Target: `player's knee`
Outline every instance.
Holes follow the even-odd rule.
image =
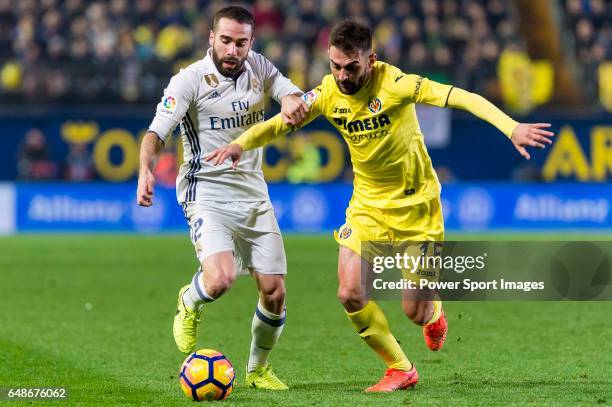
[[[280,304],[284,304],[285,298],[286,293],[284,285],[279,285],[269,296],[270,301]]]
[[[208,295],[216,299],[218,298],[230,289],[233,283],[229,280],[224,278],[220,278],[210,282],[205,285]]]
[[[284,290],[280,289],[275,291],[264,296],[264,301],[265,308],[276,314],[280,314],[284,308],[285,298],[285,294]]]
[[[337,296],[339,300],[348,312],[353,312],[357,311],[361,309],[365,306],[365,299],[360,291],[349,288],[344,287],[340,287],[338,291]]]
[[[285,290],[284,284],[280,283],[280,284],[269,285],[264,287],[260,287],[262,298],[265,308],[276,314],[280,314],[284,308],[285,298],[286,291]]]
[[[231,288],[235,280],[235,274],[230,270],[214,269],[210,267],[205,271],[204,283],[207,293],[211,297],[217,299]]]

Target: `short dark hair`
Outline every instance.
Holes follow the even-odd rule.
[[[351,20],[347,20],[335,25],[331,32],[329,40],[329,45],[334,46],[345,52],[351,52],[360,50],[367,51],[371,49],[372,45],[372,32],[367,25]]]
[[[238,23],[251,25],[252,28],[254,28],[254,18],[252,14],[245,8],[240,6],[229,6],[220,10],[214,15],[213,20],[212,27],[214,31],[217,27],[218,23],[221,18],[226,18],[237,21]]]

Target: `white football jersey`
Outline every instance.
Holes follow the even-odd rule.
[[[165,140],[179,123],[182,136],[184,158],[176,182],[177,198],[179,202],[208,201],[267,201],[269,197],[262,170],[262,148],[244,152],[236,170],[232,170],[230,159],[217,167],[203,159],[213,150],[233,141],[252,125],[264,120],[265,93],[280,103],[281,97],[291,94],[303,92],[281,74],[272,63],[263,56],[252,51],[248,54],[243,71],[235,80],[219,73],[212,59],[212,49],[208,49],[205,57],[182,70],[170,80],[149,129]]]

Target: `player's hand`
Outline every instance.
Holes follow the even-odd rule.
[[[309,111],[309,107],[302,98],[302,97],[294,95],[287,95],[281,99],[281,116],[284,122],[288,125],[295,126],[299,126],[306,117],[307,112]]]
[[[543,129],[550,127],[551,123],[537,123],[533,124],[529,123],[521,123],[516,127],[511,136],[511,140],[517,150],[525,159],[529,160],[531,155],[527,152],[526,147],[534,147],[544,149],[547,144],[552,144],[552,140],[549,138],[554,136],[554,133]]]
[[[227,158],[231,158],[232,162],[232,169],[236,169],[241,158],[243,151],[242,147],[236,143],[231,143],[220,148],[216,149],[206,156],[206,161],[209,162],[214,160],[213,164],[216,166],[224,162]]]
[[[141,206],[149,207],[153,205],[153,198],[154,192],[155,178],[151,171],[147,167],[140,172],[138,180],[137,193],[137,204]]]

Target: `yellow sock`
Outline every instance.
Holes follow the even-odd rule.
[[[390,331],[385,315],[375,302],[369,301],[363,309],[352,313],[346,312],[357,332],[365,341],[385,362],[388,368],[403,370],[408,371],[412,369],[412,365],[402,350],[397,341]]]
[[[435,322],[441,317],[442,313],[442,302],[438,300],[437,301],[433,301],[433,308],[434,308],[432,316],[432,318],[425,324],[428,325]]]

